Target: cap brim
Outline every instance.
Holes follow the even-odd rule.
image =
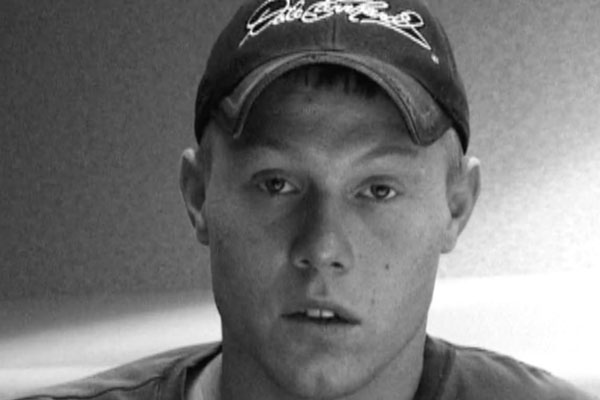
[[[257,68],[247,75],[231,94],[221,101],[219,109],[223,115],[217,116],[225,126],[235,136],[240,135],[243,130],[246,119],[254,102],[265,88],[276,79],[287,72],[302,66],[313,64],[331,64],[345,66],[365,75],[378,84],[389,96],[396,105],[403,116],[412,140],[418,145],[426,146],[438,140],[452,124],[450,120],[423,86],[409,75],[398,69],[380,61],[366,56],[360,56],[338,52],[312,52],[297,53],[273,60]]]

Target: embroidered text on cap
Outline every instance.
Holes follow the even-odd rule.
[[[425,26],[424,21],[419,13],[409,10],[405,10],[394,15],[385,12],[391,7],[387,1],[379,0],[323,0],[306,7],[305,0],[299,0],[292,4],[292,0],[267,0],[252,14],[246,25],[247,33],[239,46],[243,46],[249,38],[258,36],[267,29],[274,26],[299,21],[306,24],[313,23],[327,19],[339,14],[346,14],[350,22],[360,24],[375,24],[403,35],[425,49],[431,50],[431,46],[419,30]]]

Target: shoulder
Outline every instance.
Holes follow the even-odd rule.
[[[17,400],[67,400],[71,399],[108,400],[134,400],[141,399],[145,400],[182,398],[177,394],[182,393],[186,374],[189,368],[203,368],[220,350],[220,344],[215,343],[181,348],[162,353],[129,363],[84,379],[37,391]],[[160,395],[166,393],[170,394],[165,397]]]
[[[545,400],[593,400],[594,398],[577,389],[570,383],[554,376],[548,372],[527,364],[505,355],[475,347],[458,346],[435,338],[439,346],[446,347],[453,358],[446,385],[447,389],[453,392],[456,398],[467,399],[484,399]]]

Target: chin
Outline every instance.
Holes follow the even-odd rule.
[[[277,382],[284,391],[302,398],[334,399],[352,394],[368,384],[372,378],[365,366],[356,360],[314,360],[308,363],[287,363],[283,366],[278,366],[271,371],[272,379]]]

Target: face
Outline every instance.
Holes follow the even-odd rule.
[[[243,135],[235,140],[224,135],[214,136],[212,167],[201,212],[204,219],[211,256],[214,293],[222,319],[224,351],[230,351],[242,363],[290,393],[303,396],[333,397],[352,393],[371,384],[401,361],[422,340],[438,262],[449,221],[446,187],[447,156],[438,143],[425,148],[412,144],[403,121],[394,104],[383,95],[367,99],[334,88],[314,89],[275,83],[261,95],[250,115]]]

